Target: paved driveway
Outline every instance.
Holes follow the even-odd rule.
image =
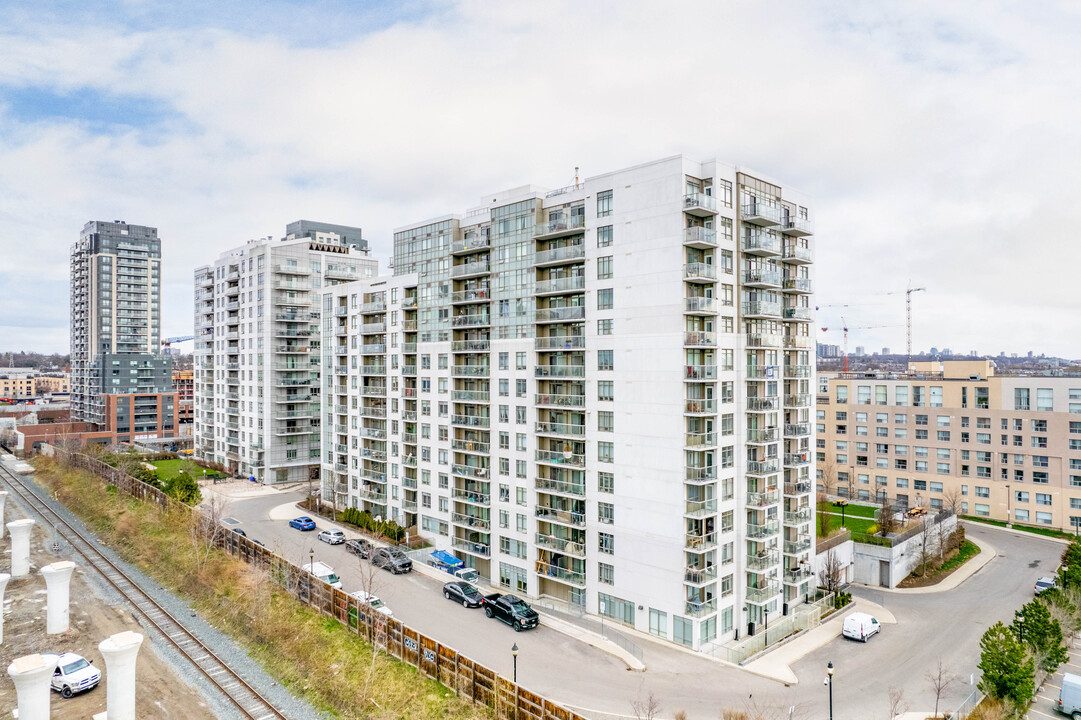
[[[1055,675],[1044,682],[1043,686],[1038,690],[1037,697],[1026,716],[1027,720],[1045,720],[1049,718],[1056,720],[1063,720],[1066,716],[1060,714],[1055,710],[1060,692],[1063,674],[1081,675],[1081,636],[1077,636],[1070,645],[1069,660],[1059,668]]]
[[[888,718],[890,687],[902,688],[912,709],[931,710],[935,701],[923,673],[941,657],[948,668],[964,678],[944,699],[939,710],[956,704],[969,694],[968,677],[977,673],[980,635],[997,620],[1012,620],[1013,612],[1032,597],[1032,581],[1056,568],[1063,545],[1035,536],[1014,534],[991,527],[968,524],[968,531],[996,548],[998,557],[956,589],[948,592],[912,595],[857,588],[854,593],[887,607],[899,621],[865,644],[837,638],[791,666],[800,683],[789,687],[663,644],[635,638],[644,651],[645,673],[632,672],[612,656],[545,627],[523,633],[442,599],[440,583],[417,573],[400,576],[381,573],[374,588],[399,619],[510,677],[512,644],[519,644],[518,673],[522,685],[598,718],[633,717],[631,702],[652,692],[662,705],[659,718],[670,718],[681,709],[692,719],[717,720],[722,708],[742,709],[757,708],[782,718],[794,707],[793,717],[809,719],[828,717],[826,688],[822,686],[827,662],[834,662],[834,718]],[[298,563],[307,561],[309,548],[338,571],[348,592],[361,587],[361,560],[316,540],[315,533],[291,530],[285,521],[268,519],[271,508],[301,497],[301,493],[272,495],[233,502],[229,511],[247,532]]]

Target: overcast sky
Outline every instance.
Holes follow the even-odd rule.
[[[1075,3],[907,2],[903,3],[547,1],[259,3],[209,2],[43,2],[4,7],[0,33],[0,350],[68,351],[68,252],[85,221],[119,219],[158,227],[163,241],[165,335],[192,334],[192,269],[252,237],[283,234],[286,223],[301,218],[361,226],[384,269],[394,226],[469,208],[484,194],[528,183],[555,188],[571,183],[576,165],[588,176],[679,153],[698,159],[714,157],[759,171],[815,196],[817,275],[820,341],[840,344],[840,315],[852,326],[850,347],[904,349],[904,294],[909,283],[928,289],[914,296],[914,348],[1041,353],[1081,358],[1077,235],[1081,48],[1081,6]]]

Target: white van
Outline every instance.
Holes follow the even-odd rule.
[[[305,564],[302,569],[310,573],[320,580],[329,584],[336,589],[342,589],[342,584],[332,567],[324,563],[318,561],[313,563]]]
[[[878,620],[872,616],[866,613],[854,612],[844,619],[842,636],[866,642],[870,636],[880,632],[880,625]]]

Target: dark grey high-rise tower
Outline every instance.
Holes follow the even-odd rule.
[[[170,359],[160,355],[161,329],[161,247],[156,228],[118,222],[90,221],[83,227],[79,240],[71,247],[71,396],[72,420],[105,423],[103,396],[107,394],[171,393]]]

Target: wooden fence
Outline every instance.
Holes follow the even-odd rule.
[[[284,588],[299,601],[338,621],[354,633],[462,696],[469,698],[474,704],[488,707],[499,720],[586,720],[586,718],[526,689],[454,650],[394,619],[372,610],[358,599],[319,580],[279,555],[245,537],[226,531],[216,532],[215,545],[221,550],[267,573],[271,580]],[[52,448],[52,454],[65,465],[90,471],[108,483],[137,498],[166,507],[183,505],[158,489],[146,484],[103,462],[85,455]]]

